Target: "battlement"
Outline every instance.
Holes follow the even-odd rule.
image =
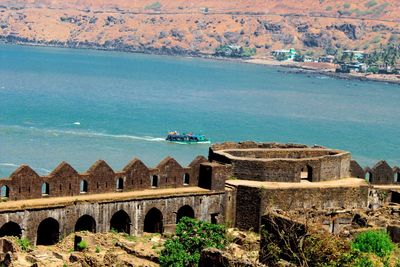
[[[358,162],[352,159],[350,165],[350,170],[352,177],[355,177],[365,179],[370,183],[379,185],[380,184],[400,184],[400,168],[397,166],[391,167],[386,161],[382,160],[377,162],[372,168],[368,167],[362,168]]]
[[[44,176],[40,176],[31,168],[27,165],[23,165],[13,172],[8,178],[0,179],[1,197],[4,200],[18,200],[53,197],[74,196],[85,194],[92,194],[121,192],[150,189],[167,188],[176,188],[196,186],[215,191],[224,191],[226,167],[220,164],[209,163],[206,158],[202,156],[198,156],[186,167],[182,167],[176,160],[170,157],[166,157],[154,168],[149,168],[140,160],[135,158],[124,167],[122,171],[114,171],[104,160],[97,160],[85,173],[78,173],[71,165],[66,162],[61,163],[49,174]]]

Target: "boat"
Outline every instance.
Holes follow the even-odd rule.
[[[167,141],[180,144],[208,144],[212,142],[204,135],[195,134],[191,133],[185,133],[181,134],[176,131],[172,131],[174,132],[169,132],[166,138],[166,142]]]

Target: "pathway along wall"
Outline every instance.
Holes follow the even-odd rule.
[[[180,196],[155,196],[149,199],[136,199],[118,202],[98,203],[90,203],[84,202],[71,205],[51,208],[33,209],[22,209],[18,211],[12,211],[0,212],[0,236],[11,235],[26,237],[34,244],[48,245],[57,243],[62,238],[76,230],[86,230],[96,232],[106,232],[112,229],[119,232],[125,232],[132,235],[141,235],[144,231],[151,232],[157,232],[172,231],[177,221],[184,216],[193,217],[203,221],[223,223],[225,192],[210,192]]]
[[[313,182],[334,180],[342,178],[346,178],[350,176],[350,166],[351,154],[345,151],[329,149],[320,147],[308,147],[303,145],[291,144],[263,143],[243,142],[245,143],[225,143],[212,146],[209,153],[209,160],[232,165],[232,176],[238,179],[249,180],[277,182],[300,182],[302,178]]]

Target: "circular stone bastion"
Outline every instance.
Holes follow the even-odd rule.
[[[210,147],[209,156],[209,160],[225,164],[230,164],[232,167],[232,178],[237,179],[274,182],[314,182],[335,180],[350,177],[350,164],[351,156],[350,152],[317,146],[310,147],[305,145],[295,144],[265,143],[246,142],[236,143],[228,143],[216,144]]]

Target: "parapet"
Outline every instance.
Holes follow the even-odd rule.
[[[354,177],[365,179],[371,184],[379,185],[396,184],[400,184],[400,168],[396,166],[392,167],[385,161],[381,160],[375,164],[372,168],[368,167],[362,168],[356,161],[352,160],[351,165],[350,171],[353,178]]]
[[[296,144],[263,143],[247,142],[240,143],[226,143],[213,145],[210,149],[209,156],[209,161],[232,165],[232,176],[238,179],[277,182],[299,182],[302,180],[307,180],[311,182],[326,181],[350,177],[350,166],[351,154],[346,151],[326,148],[318,146],[310,147],[304,145]]]
[[[194,159],[187,167],[182,167],[175,159],[168,157],[163,160],[154,168],[147,167],[143,162],[136,158],[127,164],[122,171],[114,171],[105,161],[101,160],[96,161],[86,172],[78,173],[72,166],[65,162],[60,163],[50,174],[43,176],[39,176],[33,169],[26,165],[21,166],[11,174],[9,178],[0,179],[1,197],[2,201],[9,200],[17,200],[52,197],[72,196],[86,194],[94,194],[152,189],[167,188],[176,188],[192,186],[197,186],[214,191],[224,191],[224,187],[226,175],[223,175],[226,167],[220,164],[209,164],[206,158],[199,156]]]

